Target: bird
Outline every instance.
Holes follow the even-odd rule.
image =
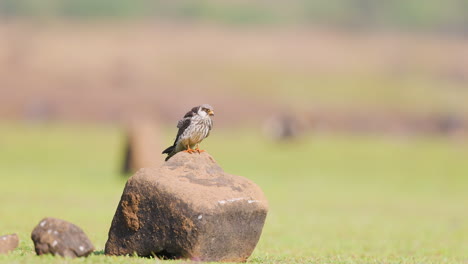
[[[191,154],[196,152],[200,153],[205,151],[199,148],[199,144],[204,138],[208,137],[213,126],[213,122],[211,118],[214,114],[213,107],[207,104],[202,104],[202,105],[193,107],[190,111],[187,112],[181,120],[179,120],[177,125],[178,131],[176,138],[173,145],[165,149],[161,154],[168,154],[165,161],[169,160],[173,156],[182,150]]]

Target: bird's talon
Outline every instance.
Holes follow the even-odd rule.
[[[185,150],[183,151],[186,152],[190,154],[194,153],[196,150],[190,149]]]

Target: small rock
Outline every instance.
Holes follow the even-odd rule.
[[[0,254],[6,254],[18,247],[19,241],[17,234],[12,234],[8,235],[0,236]]]
[[[54,218],[45,218],[40,221],[33,231],[31,237],[34,243],[37,255],[48,254],[59,255],[63,257],[70,257],[72,258],[86,256],[94,251],[94,247],[82,229],[75,225],[66,221]]]
[[[128,180],[110,228],[108,241],[104,252],[109,255],[131,255],[135,253],[141,256],[157,256],[161,258],[177,259],[182,258],[198,261],[226,261],[237,262],[246,261],[253,251],[260,237],[268,209],[268,203],[261,189],[251,181],[245,178],[225,173],[207,152],[190,154],[181,151],[158,168],[148,168],[140,170]]]

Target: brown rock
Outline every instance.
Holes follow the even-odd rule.
[[[128,180],[113,220],[105,250],[107,255],[123,255],[136,253],[140,256],[150,256],[155,255],[162,258],[184,258],[203,261],[245,261],[252,253],[260,237],[268,209],[267,201],[261,189],[251,181],[245,178],[225,173],[210,155],[205,152],[200,154],[180,152],[160,167],[141,169]]]
[[[17,234],[12,234],[8,235],[0,236],[0,254],[6,254],[18,247],[19,241]]]
[[[54,218],[45,218],[36,226],[32,233],[31,237],[34,243],[37,255],[48,254],[59,255],[63,257],[70,257],[72,258],[86,256],[93,252],[94,248],[92,244],[82,229],[75,225],[66,221]]]

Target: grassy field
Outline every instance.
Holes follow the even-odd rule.
[[[250,178],[262,187],[270,203],[270,210],[261,239],[249,262],[254,263],[468,263],[468,144],[439,138],[399,139],[312,134],[295,142],[285,143],[271,143],[254,130],[215,131],[203,145],[226,171]],[[119,175],[123,144],[123,131],[111,126],[42,125],[2,124],[0,130],[0,234],[18,233],[21,240],[19,248],[7,256],[0,255],[0,263],[155,263],[154,259],[103,256],[103,251],[111,221],[126,180]],[[48,216],[65,219],[82,227],[96,247],[96,253],[86,259],[66,260],[49,256],[35,257],[30,234],[35,225],[43,218]],[[172,133],[163,140],[171,142]]]

